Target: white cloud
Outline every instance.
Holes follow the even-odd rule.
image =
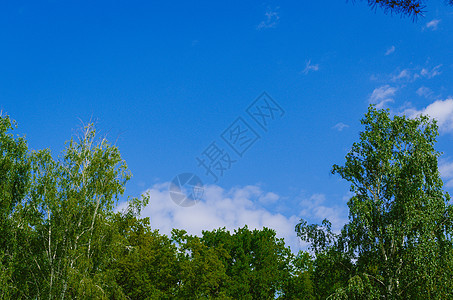
[[[439,163],[439,171],[444,182],[446,188],[453,188],[453,162],[450,162],[446,160],[440,160]]]
[[[319,66],[318,64],[314,65],[311,65],[311,60],[307,61],[305,69],[301,72],[306,75],[311,71],[317,71],[319,70]]]
[[[387,56],[395,52],[395,48],[396,50],[395,46],[392,45],[385,53],[386,57]]]
[[[374,89],[370,97],[369,98],[369,102],[373,104],[376,104],[376,108],[380,109],[384,107],[384,105],[388,102],[393,102],[393,98],[392,98],[395,94],[397,90],[397,88],[389,86],[390,85],[385,85],[378,88]]]
[[[442,64],[440,64],[430,70],[425,68],[422,68],[421,72],[420,70],[420,75],[421,75],[430,79],[441,74],[441,71],[439,70],[442,66]]]
[[[180,207],[172,201],[168,192],[168,183],[155,185],[146,191],[150,196],[150,202],[142,211],[142,217],[149,217],[152,228],[157,229],[162,233],[169,235],[174,227],[186,230],[190,234],[201,235],[202,230],[211,230],[223,227],[232,230],[247,225],[250,229],[268,227],[275,230],[278,237],[284,237],[286,245],[290,246],[294,253],[303,247],[295,232],[295,226],[299,221],[301,217],[294,215],[287,217],[279,213],[269,211],[260,205],[260,203],[276,202],[280,197],[276,194],[271,192],[263,192],[259,186],[248,186],[232,189],[227,191],[216,185],[205,186],[205,198],[193,207]],[[120,210],[127,204],[123,203]]]
[[[433,31],[438,29],[438,26],[441,20],[439,19],[435,19],[431,21],[426,24],[426,28],[429,29],[433,30]]]
[[[445,100],[438,100],[430,104],[425,108],[421,110],[417,110],[412,108],[406,109],[403,113],[410,117],[415,117],[421,114],[426,115],[437,120],[437,123],[441,132],[453,132],[453,98],[449,98]]]
[[[144,193],[149,193],[150,199],[149,203],[142,211],[142,217],[149,217],[152,229],[159,229],[159,233],[170,235],[173,228],[185,229],[189,234],[201,236],[203,230],[212,230],[225,227],[230,231],[246,225],[251,229],[267,227],[276,231],[277,237],[284,238],[286,244],[295,253],[301,249],[306,249],[307,244],[300,241],[295,231],[295,227],[301,218],[319,223],[325,218],[329,219],[332,223],[332,229],[338,233],[347,220],[347,207],[344,203],[334,206],[327,205],[325,194],[315,194],[307,198],[300,196],[296,198],[300,206],[294,207],[292,216],[285,216],[280,213],[271,211],[262,206],[263,203],[272,204],[281,199],[279,195],[271,192],[264,192],[259,186],[253,185],[238,187],[226,190],[216,185],[210,185],[205,187],[204,199],[194,206],[188,207],[180,207],[171,200],[168,190],[169,183],[163,183],[154,185]],[[119,205],[118,212],[126,207],[126,203]]]
[[[373,75],[369,80],[380,80],[385,82],[402,83],[411,83],[417,80],[425,78],[430,79],[439,75],[442,73],[440,69],[444,65],[440,64],[432,68],[428,67],[424,67],[418,66],[410,68],[406,68],[404,69],[398,68],[391,73],[380,78],[376,75]]]
[[[278,195],[272,192],[267,192],[269,193],[263,193],[263,194],[259,196],[258,200],[262,203],[264,204],[268,204],[277,202],[280,198]]]
[[[266,18],[262,22],[258,24],[257,29],[259,30],[267,28],[272,28],[276,27],[279,21],[280,17],[277,11],[279,7],[278,6],[275,10],[269,9],[268,10],[265,14]]]
[[[448,178],[453,178],[453,162],[443,161],[439,164],[439,171],[441,174],[441,176]]]
[[[325,194],[315,194],[310,197],[301,200],[300,203],[302,210],[300,213],[303,219],[308,219],[306,218],[315,219],[321,221],[326,218],[332,223],[332,230],[337,233],[339,233],[344,224],[348,221],[347,216],[347,209],[346,205],[338,206],[329,206],[325,205],[326,199]]]
[[[417,95],[418,95],[422,97],[429,98],[433,95],[433,91],[431,89],[424,86],[422,86],[416,91]]]
[[[341,122],[337,123],[337,124],[333,126],[333,128],[339,131],[343,131],[342,130],[349,127],[350,126]]]
[[[391,79],[391,81],[396,82],[394,81],[403,80],[409,80],[409,81],[417,79],[417,75],[412,76],[411,71],[408,69],[404,69],[397,74],[398,75],[393,75]]]

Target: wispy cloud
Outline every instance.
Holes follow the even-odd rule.
[[[395,46],[392,45],[389,49],[386,50],[385,55],[387,56],[395,52],[396,49]]]
[[[319,69],[319,64],[312,65],[311,62],[311,60],[309,60],[306,62],[306,66],[305,68],[302,72],[302,74],[308,75],[307,74],[311,71],[318,71]]]
[[[370,97],[369,98],[369,103],[376,104],[376,108],[380,109],[383,108],[386,103],[394,101],[392,97],[394,96],[398,88],[392,87],[389,85],[385,85],[378,88],[374,89]]]
[[[269,28],[273,28],[277,26],[280,19],[280,17],[278,11],[279,7],[274,8],[276,9],[268,9],[265,14],[265,20],[264,20],[257,25],[257,29],[259,30]]]
[[[440,64],[431,69],[424,68],[423,67],[419,74],[430,79],[441,74],[440,68],[442,67],[442,64]]]
[[[419,96],[427,98],[431,98],[433,94],[433,91],[429,88],[424,86],[420,86],[422,87],[418,88],[416,92]]]
[[[438,29],[438,26],[441,21],[440,19],[435,19],[431,21],[426,24],[425,27],[428,29],[430,29],[434,31]]]
[[[349,127],[350,126],[341,122],[340,122],[338,123],[337,124],[333,126],[333,128],[341,132],[344,129]]]
[[[394,75],[392,75],[391,80],[393,82],[399,81],[401,80],[412,81],[418,78],[418,74],[412,74],[412,72],[408,69],[404,69],[398,73]]]
[[[439,64],[433,67],[429,66],[422,67],[418,66],[406,68],[396,68],[391,74],[378,75],[375,74],[369,79],[375,81],[387,82],[398,83],[411,83],[424,78],[427,79],[431,79],[442,74],[441,69],[443,65]]]
[[[430,104],[426,108],[419,110],[412,108],[404,109],[403,114],[404,114],[410,117],[415,117],[422,114],[430,117],[436,119],[441,133],[446,132],[453,133],[453,98],[449,98],[445,100],[438,100]]]

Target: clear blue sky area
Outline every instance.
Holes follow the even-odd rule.
[[[162,201],[170,202],[160,209],[144,211],[151,217],[153,226],[166,232],[172,225],[197,229],[194,223],[180,221],[190,211],[204,227],[239,226],[249,218],[257,226],[274,226],[285,238],[290,239],[295,221],[302,217],[316,223],[329,216],[338,228],[346,220],[349,184],[330,174],[331,165],[343,163],[346,154],[362,129],[360,121],[371,102],[388,109],[394,114],[416,115],[426,113],[439,120],[440,132],[438,150],[444,152],[441,158],[441,172],[448,191],[453,192],[453,8],[435,0],[427,2],[426,15],[416,21],[371,10],[364,1],[192,1],[14,1],[0,4],[0,108],[18,122],[20,133],[26,135],[32,149],[51,148],[56,157],[82,122],[96,121],[99,129],[118,145],[134,176],[127,186],[127,195],[136,196],[147,190],[156,193],[149,206],[160,207]],[[194,172],[213,189],[198,208],[179,208],[164,195],[164,186],[180,172]],[[222,135],[240,116],[260,137],[240,156],[229,148]],[[235,161],[216,182],[196,161],[213,141]],[[247,114],[247,108],[265,91],[284,112],[269,121],[265,130]]]

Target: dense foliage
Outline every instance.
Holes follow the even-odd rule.
[[[98,139],[94,126],[86,126],[80,136],[70,140],[61,155],[56,160],[49,150],[29,151],[25,138],[13,134],[16,125],[7,115],[0,116],[0,299],[277,299],[453,299],[453,247],[452,243],[453,211],[449,195],[443,192],[437,161],[439,154],[434,148],[437,134],[437,124],[425,116],[414,119],[396,116],[391,118],[388,111],[377,110],[372,105],[362,121],[365,129],[346,157],[344,166],[334,165],[332,171],[351,183],[352,196],[349,202],[349,220],[340,233],[333,233],[328,219],[320,225],[310,224],[303,220],[296,227],[297,236],[310,244],[310,252],[300,252],[295,256],[272,229],[251,230],[246,226],[229,233],[225,228],[203,232],[201,236],[193,236],[182,230],[174,229],[169,237],[151,228],[149,219],[140,217],[141,208],[148,203],[148,198],[130,198],[126,210],[117,211],[117,201],[131,175],[117,148],[105,139]]]
[[[62,154],[55,160],[49,150],[29,151],[25,139],[14,135],[15,123],[6,115],[0,117],[0,299],[189,299],[206,298],[229,299],[293,299],[310,297],[312,291],[310,277],[299,256],[294,256],[281,239],[277,238],[272,229],[250,230],[246,227],[237,229],[234,233],[221,229],[203,232],[201,237],[188,235],[184,230],[173,230],[172,236],[166,236],[151,228],[147,218],[140,218],[140,209],[147,204],[147,198],[129,200],[129,207],[120,213],[115,210],[119,196],[123,194],[125,184],[131,175],[116,146],[109,144],[107,140],[97,138],[95,128],[91,125],[86,126],[80,136],[70,140]]]
[[[329,222],[325,220],[321,226],[308,224],[303,220],[295,229],[303,240],[310,242],[316,256],[315,263],[314,282],[317,295],[323,294],[322,298],[329,295],[336,299],[453,299],[453,246],[452,242],[453,222],[453,207],[450,202],[450,196],[442,191],[442,181],[439,174],[437,157],[441,154],[434,150],[437,133],[437,124],[424,115],[414,119],[397,116],[391,119],[387,110],[377,110],[372,105],[362,122],[366,129],[360,135],[360,141],[353,144],[352,150],[347,154],[345,166],[334,165],[332,172],[339,175],[350,182],[353,195],[349,202],[349,221],[339,235],[332,233]]]

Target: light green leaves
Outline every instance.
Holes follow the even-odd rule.
[[[316,225],[307,225],[304,221],[295,228],[301,237],[311,242],[315,250],[319,248],[326,253],[333,253],[337,252],[347,254],[354,263],[349,273],[350,278],[347,287],[345,281],[335,294],[341,298],[348,296],[361,294],[363,290],[361,282],[366,279],[383,297],[395,299],[411,297],[422,294],[428,296],[435,290],[442,290],[444,286],[439,279],[453,274],[446,275],[445,266],[453,264],[450,259],[453,248],[451,239],[452,227],[452,209],[449,203],[449,195],[444,193],[438,169],[438,158],[440,154],[435,149],[437,130],[436,122],[425,116],[410,119],[403,116],[395,116],[391,118],[388,110],[377,110],[372,105],[361,122],[366,127],[346,157],[344,166],[334,165],[332,171],[351,183],[351,190],[354,194],[348,202],[350,222],[346,225],[334,243],[329,241],[327,232],[320,231]]]

